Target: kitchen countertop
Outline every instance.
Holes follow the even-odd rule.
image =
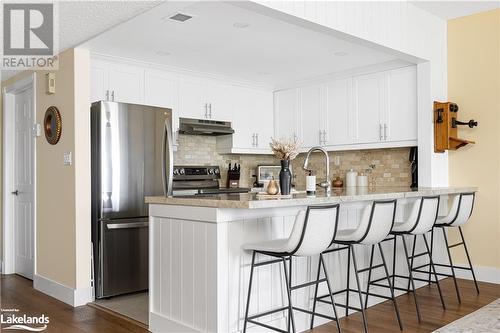
[[[367,188],[333,189],[330,196],[326,196],[325,191],[318,191],[315,196],[307,196],[305,192],[293,194],[291,198],[279,198],[259,197],[254,193],[183,196],[178,197],[152,196],[145,198],[145,202],[149,204],[155,204],[219,208],[240,209],[255,209],[298,206],[327,204],[345,202],[410,198],[419,196],[440,195],[445,195],[466,192],[476,192],[478,187],[423,187],[416,189],[412,189],[408,187],[395,187],[383,186],[385,187]]]

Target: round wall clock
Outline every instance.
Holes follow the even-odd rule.
[[[44,130],[46,139],[49,143],[53,145],[57,144],[61,136],[62,130],[62,121],[60,113],[58,109],[54,106],[50,106],[45,112],[44,121]]]

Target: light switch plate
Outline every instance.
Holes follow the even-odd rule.
[[[65,166],[69,166],[72,165],[72,153],[70,152],[65,152],[63,156],[63,163]]]

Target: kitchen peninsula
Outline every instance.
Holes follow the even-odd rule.
[[[260,199],[254,194],[229,194],[181,197],[147,197],[146,202],[150,204],[150,328],[151,332],[178,332],[182,331],[219,332],[242,332],[251,258],[251,254],[241,248],[246,243],[289,236],[297,212],[309,205],[341,203],[339,229],[353,228],[357,225],[361,210],[373,200],[398,199],[397,217],[404,217],[406,206],[419,196],[442,195],[440,215],[446,214],[446,196],[464,192],[476,192],[476,188],[471,187],[455,188],[426,188],[412,189],[401,187],[381,187],[373,189],[352,188],[334,192],[329,196],[320,193],[313,197],[298,193],[287,199]],[[261,267],[256,271],[257,277],[250,312],[255,313],[273,309],[286,303],[281,282],[279,265]],[[332,272],[330,276],[334,288],[338,289],[346,283],[344,254],[329,255],[326,264]],[[314,280],[317,264],[307,258],[294,258],[293,281],[298,283]],[[308,308],[311,304],[313,286],[294,292],[293,297],[296,306]],[[309,316],[302,313],[296,313],[297,331],[308,329]],[[281,313],[275,313],[262,319],[275,325],[287,318]],[[366,266],[368,252],[359,247],[360,266]],[[314,324],[319,325],[326,321],[317,320]]]

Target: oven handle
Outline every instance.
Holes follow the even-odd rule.
[[[111,230],[118,229],[125,229],[136,228],[147,227],[149,226],[149,222],[135,222],[131,223],[118,223],[108,224],[106,225],[107,229]]]

